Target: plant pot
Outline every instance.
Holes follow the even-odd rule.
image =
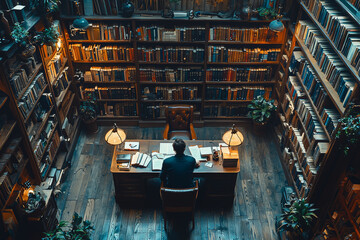
[[[26,46],[22,51],[19,56],[23,61],[25,61],[29,58],[33,56],[36,50],[36,47],[33,45],[30,44]]]
[[[83,122],[85,126],[86,132],[91,134],[92,133],[97,133],[98,131],[97,118],[94,119],[85,121],[84,119]]]

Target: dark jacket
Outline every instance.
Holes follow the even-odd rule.
[[[183,154],[178,154],[176,155],[165,159],[162,166],[162,170],[160,174],[160,178],[164,183],[164,187],[175,188],[188,188],[193,187],[193,171],[196,166],[196,160],[192,156],[188,156]]]

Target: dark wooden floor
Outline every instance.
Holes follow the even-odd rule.
[[[210,208],[198,208],[195,215],[196,226],[192,232],[186,231],[186,226],[176,225],[167,234],[164,230],[161,209],[123,209],[118,207],[115,202],[112,176],[109,170],[112,152],[112,147],[106,144],[103,138],[109,127],[101,127],[98,133],[90,136],[82,132],[75,150],[72,162],[72,167],[68,170],[61,188],[61,192],[57,198],[58,206],[61,211],[61,220],[71,220],[74,210],[94,224],[95,230],[92,235],[94,240],[103,239],[203,239],[263,239],[268,240],[277,238],[274,223],[275,216],[280,214],[281,189],[285,184],[285,178],[272,134],[265,132],[260,136],[252,134],[252,127],[240,128],[244,135],[245,141],[241,147],[245,149],[240,157],[241,170],[238,176],[236,188],[236,197],[232,209],[222,209],[216,206]],[[133,127],[124,128],[129,139],[161,139],[163,128],[147,128],[141,129]],[[225,127],[208,127],[195,129],[199,139],[221,139],[221,135],[229,128]]]

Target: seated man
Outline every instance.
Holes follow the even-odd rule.
[[[174,188],[190,188],[194,186],[193,179],[193,172],[195,168],[199,166],[199,162],[196,161],[192,156],[188,156],[184,154],[186,146],[185,142],[181,139],[175,139],[173,144],[173,148],[177,155],[165,159],[162,166],[162,170],[160,174],[160,178],[163,183],[165,187]]]

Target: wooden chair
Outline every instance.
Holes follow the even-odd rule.
[[[196,134],[194,130],[193,123],[193,106],[185,105],[175,105],[173,106],[166,106],[165,112],[167,124],[166,125],[165,130],[163,135],[164,139],[168,139],[172,140],[178,138],[185,140],[192,140],[197,139]]]
[[[195,186],[191,188],[179,189],[167,188],[163,186],[163,182],[161,185],[160,192],[160,196],[162,200],[163,211],[164,223],[164,227],[167,231],[167,223],[168,217],[167,213],[184,213],[188,212],[191,213],[192,219],[192,229],[194,229],[195,225],[194,215],[195,209],[196,200],[198,195],[198,181],[195,181]]]

